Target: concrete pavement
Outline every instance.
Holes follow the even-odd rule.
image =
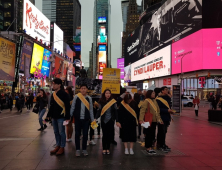
[[[95,139],[96,145],[88,147],[89,156],[77,158],[75,156],[75,147],[74,142],[67,143],[64,155],[58,157],[54,156],[50,156],[49,151],[52,149],[55,142],[53,130],[50,124],[44,132],[36,131],[39,127],[38,120],[38,116],[34,113],[24,110],[22,114],[18,113],[14,110],[12,112],[6,111],[0,114],[0,169],[32,170],[36,169],[40,170],[53,169],[108,169],[127,169],[174,170],[178,169],[183,170],[187,169],[204,170],[222,170],[222,126],[210,123],[204,118],[204,108],[198,119],[195,118],[193,108],[185,108],[182,113],[182,117],[175,117],[174,122],[170,125],[168,134],[167,135],[167,144],[172,148],[172,152],[165,154],[159,151],[157,156],[149,156],[144,153],[145,148],[141,146],[140,141],[136,142],[134,149],[135,155],[131,156],[124,155],[124,147],[119,138],[118,129],[116,129],[116,134],[115,138],[119,145],[111,147],[111,155],[102,155],[102,139]]]

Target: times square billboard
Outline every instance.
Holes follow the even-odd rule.
[[[125,54],[125,66],[127,66],[169,45],[180,40],[197,31],[203,28],[218,28],[222,27],[222,17],[221,13],[222,5],[222,1],[218,0],[208,1],[204,1],[202,5],[202,0],[186,0],[188,1],[180,0],[167,0],[164,4],[155,11],[143,25],[138,27],[130,34],[125,43],[124,56]]]

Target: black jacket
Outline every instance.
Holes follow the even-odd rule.
[[[116,103],[115,105],[114,103],[111,107],[111,118],[114,122],[116,119],[116,122],[120,121],[118,119],[118,115],[117,108],[115,108]],[[100,117],[101,113],[102,110],[105,105],[101,105],[101,109],[97,109],[96,119],[98,119]],[[105,117],[106,111],[101,117],[101,122],[103,122]]]
[[[161,101],[157,99],[158,100],[156,100],[159,106],[160,110],[160,114],[161,118],[163,121],[164,122],[170,122],[171,120],[171,116],[169,112],[168,111],[169,107],[168,109],[167,106],[164,105]],[[171,106],[171,98],[167,95],[159,97],[162,98],[168,102],[169,106]]]
[[[47,107],[48,101],[47,97],[43,98],[45,97],[40,97],[39,95],[36,99],[36,100],[39,105],[39,109],[41,110]]]
[[[47,117],[52,117],[50,118],[56,119],[65,118],[65,120],[69,120],[70,118],[70,100],[69,96],[65,91],[61,90],[56,93],[59,98],[64,102],[65,106],[65,113],[66,111],[65,115],[63,114],[61,114],[63,109],[62,110],[62,106],[61,108],[54,99],[53,94],[51,96],[50,107]]]

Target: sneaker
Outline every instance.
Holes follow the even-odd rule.
[[[152,155],[157,153],[153,150],[146,150],[148,154]]]
[[[91,145],[95,145],[97,144],[93,141],[95,140],[92,140],[88,143]]]
[[[84,156],[88,156],[88,152],[86,150],[82,150],[84,151],[82,152]]]
[[[41,128],[37,130],[39,131],[43,131],[45,129],[41,127]]]
[[[47,127],[47,125],[45,123],[43,128],[46,129]]]
[[[134,153],[133,149],[130,149],[130,155],[134,155]]]
[[[168,151],[165,147],[162,147],[158,149],[162,151],[165,153],[168,153]]]
[[[125,154],[128,155],[129,155],[129,153],[128,149],[125,149]]]
[[[171,147],[170,149],[167,145],[165,145],[165,149],[169,151],[171,151]]]
[[[80,150],[76,150],[76,157],[80,157]]]
[[[66,142],[71,142],[72,141],[71,137],[70,139],[66,139]]]

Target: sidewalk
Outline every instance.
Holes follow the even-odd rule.
[[[76,169],[109,170],[113,169],[116,170],[125,169],[129,170],[133,169],[146,170],[201,170],[222,170],[222,126],[212,124],[207,121],[202,121],[203,116],[197,119],[191,118],[193,111],[188,109],[183,111],[183,114],[188,116],[175,117],[174,122],[170,125],[167,137],[167,143],[173,150],[169,153],[165,154],[160,152],[155,156],[149,156],[144,152],[145,148],[141,146],[140,141],[136,142],[134,149],[135,155],[124,155],[124,148],[118,136],[119,129],[116,128],[115,138],[118,143],[117,146],[111,146],[111,155],[102,155],[102,139],[95,139],[96,145],[87,147],[90,156],[86,157],[81,156],[80,158],[75,157],[74,134],[72,138],[73,142],[67,143],[65,150],[65,154],[59,157],[49,155],[49,153],[55,143],[53,129],[51,125],[43,132],[36,131],[39,127],[38,120],[38,116],[34,113],[25,111],[21,114],[14,111],[10,112],[4,111],[0,115],[0,169],[9,170],[35,170]]]

